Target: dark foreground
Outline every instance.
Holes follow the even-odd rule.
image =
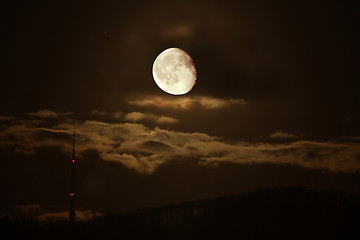
[[[282,188],[258,190],[253,192],[214,199],[186,203],[136,211],[127,215],[108,215],[94,219],[88,222],[82,222],[71,225],[65,222],[42,224],[33,221],[11,220],[7,218],[1,218],[1,239],[183,239],[302,239],[360,239],[360,202],[359,198],[344,195],[334,190],[323,191],[307,190],[301,187],[295,188]]]

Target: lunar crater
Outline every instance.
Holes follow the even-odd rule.
[[[153,67],[153,76],[155,81],[159,88],[166,92],[170,94],[176,95],[180,95],[188,93],[192,89],[195,84],[196,80],[196,69],[193,61],[191,57],[184,51],[178,48],[170,48],[159,54],[159,56],[155,60]]]

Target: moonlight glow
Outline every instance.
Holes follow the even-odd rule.
[[[153,66],[153,77],[155,81],[159,88],[166,92],[170,94],[176,95],[180,95],[188,93],[192,89],[195,84],[196,80],[196,71],[194,63],[191,57],[184,51],[178,48],[170,48],[159,54],[159,56],[155,60]]]

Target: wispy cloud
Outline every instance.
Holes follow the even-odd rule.
[[[125,122],[151,122],[161,124],[172,124],[177,123],[180,121],[179,120],[172,117],[160,115],[152,114],[154,113],[149,113],[135,112],[125,113],[121,111],[111,112],[102,111],[95,109],[93,109],[90,113],[90,115],[95,116],[101,116],[99,117],[109,116],[113,119]]]
[[[232,105],[237,105],[244,106],[248,103],[243,99],[224,99],[205,96],[187,97],[178,98],[174,99],[165,97],[153,96],[146,96],[141,98],[135,99],[129,99],[127,102],[128,104],[143,107],[167,108],[173,108],[187,110],[196,107],[201,107],[207,109],[215,109],[219,108],[228,107]]]
[[[341,140],[349,142],[360,142],[360,136],[344,136],[340,137]]]
[[[179,122],[179,120],[171,117],[164,116],[160,116],[157,120],[157,122],[161,124],[164,123],[170,123],[170,124]]]
[[[46,128],[41,128],[32,126],[29,124],[14,124],[16,125],[7,126],[0,134],[0,148],[4,149],[9,148],[14,148],[16,152],[27,154],[34,154],[36,148],[47,146],[56,146],[63,149],[68,149],[69,145],[65,140],[71,135],[71,131],[69,130]]]
[[[325,169],[330,171],[349,172],[360,171],[360,155],[359,144],[346,144],[330,142],[302,141],[297,141],[289,144],[269,144],[261,143],[253,144],[241,143],[231,146],[227,145],[223,146],[224,152],[218,156],[206,156],[201,158],[205,164],[224,162],[223,161],[243,164],[246,163],[270,163],[279,164],[298,165],[307,168],[312,168]]]
[[[29,116],[43,118],[51,118],[66,117],[72,115],[72,112],[56,112],[51,110],[43,109],[44,110],[35,111],[37,112],[32,112],[28,113]]]
[[[149,113],[133,112],[132,112],[125,115],[124,118],[127,121],[133,122],[137,122],[146,121],[146,120],[156,122],[161,124],[172,123],[177,123],[178,121],[177,119],[170,117],[164,116],[160,116],[153,114]]]
[[[91,116],[92,115],[99,116],[105,116],[108,114],[104,111],[101,111],[97,109],[94,109],[90,111]]]
[[[143,113],[137,112],[131,112],[133,113],[129,113],[125,115],[125,120],[130,121],[136,122],[149,118],[147,119],[151,119],[154,117],[151,115],[147,115]]]
[[[274,139],[286,140],[299,139],[296,135],[284,132],[280,130],[281,131],[278,131],[270,135],[269,138]]]
[[[189,133],[164,129],[157,127],[151,128],[137,122],[129,123],[111,123],[96,121],[85,121],[76,125],[77,137],[77,152],[80,154],[88,150],[97,150],[103,160],[118,162],[136,171],[150,174],[159,166],[169,161],[181,159],[196,159],[202,165],[214,165],[224,162],[230,162],[240,164],[255,164],[266,163],[296,165],[306,168],[318,168],[331,171],[352,172],[360,170],[360,143],[322,142],[297,140],[290,143],[281,143],[273,144],[260,142],[256,143],[244,142],[228,143],[218,138],[202,133],[195,132]],[[56,146],[67,151],[71,151],[71,135],[74,124],[61,123],[49,128],[40,128],[22,125],[8,126],[0,135],[0,146],[11,147],[24,154],[34,154],[37,148],[44,146]],[[139,119],[142,115],[133,114],[132,118]]]
[[[101,116],[99,117],[109,116],[113,118],[114,119],[119,120],[123,119],[124,115],[125,114],[121,111],[112,112],[108,112],[96,109],[94,109],[90,111],[90,115],[95,116]]]
[[[117,120],[119,120],[123,118],[124,114],[122,111],[117,111],[112,113],[112,117]]]

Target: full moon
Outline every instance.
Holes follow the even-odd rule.
[[[194,63],[191,57],[186,52],[181,49],[177,48],[169,48],[160,53],[157,57],[154,62],[152,71],[154,79],[159,88],[168,93],[174,95],[182,95],[188,93],[192,89],[195,84],[197,75]]]

